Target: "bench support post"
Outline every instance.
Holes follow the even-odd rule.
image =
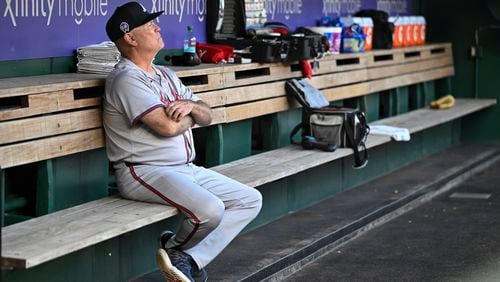
[[[225,163],[251,155],[251,143],[252,121],[251,119],[235,122],[228,124],[222,124],[211,126],[208,130],[206,143],[206,166],[209,167]]]
[[[453,94],[452,91],[451,82],[451,78],[449,77],[441,79],[435,81],[435,87],[436,99],[440,97],[444,96],[448,94]]]
[[[380,111],[379,113],[380,107],[380,97],[379,93],[373,93],[373,94],[362,96],[362,105],[361,109],[365,114],[368,122],[372,122],[377,120],[379,119]]]
[[[347,107],[359,109],[365,113],[368,123],[379,119],[380,111],[380,93],[371,93],[373,94],[366,95],[359,97],[344,100],[343,105]]]
[[[380,118],[386,118],[392,116],[392,110],[394,107],[394,99],[390,98],[393,96],[391,90],[388,90],[380,92]]]
[[[48,160],[41,163],[38,167],[38,171],[36,195],[36,212],[38,216],[48,214],[54,211],[54,198],[55,194],[54,187],[53,164],[53,160]]]
[[[423,102],[420,96],[419,89],[420,87],[417,85],[412,85],[410,86],[409,87],[409,110],[415,110],[421,108],[423,104]]]
[[[288,111],[284,112],[281,112],[260,118],[258,126],[260,131],[260,138],[262,141],[262,149],[265,151],[279,148],[290,144],[290,134],[292,130],[295,126],[301,122],[302,118],[302,109],[296,109]]]
[[[409,108],[410,108],[409,103],[410,91],[408,87],[399,87],[394,89],[393,89],[382,92],[381,96],[381,108],[382,112],[381,113],[382,117],[389,117],[408,112]]]
[[[424,82],[421,84],[420,84],[423,97],[423,103],[422,107],[426,106],[430,104],[430,102],[434,100],[436,96],[435,89],[435,85],[434,81],[430,81],[428,82]]]
[[[83,153],[75,154],[43,161],[39,162],[36,168],[36,212],[37,216],[48,214],[64,208],[104,197],[108,195],[108,161],[104,149],[97,149]]]
[[[409,106],[409,88],[407,87],[399,87],[393,90],[393,95],[392,95],[395,100],[393,111],[393,115],[396,115],[408,112]]]

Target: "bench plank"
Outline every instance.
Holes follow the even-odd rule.
[[[366,69],[349,71],[338,73],[325,75],[315,76],[312,78],[311,83],[317,88],[322,89],[372,80],[395,76],[399,76],[403,74],[411,74],[416,72],[420,72],[448,66],[453,66],[453,61],[451,57],[444,57],[434,60],[419,61],[407,64],[382,67],[370,68]]]
[[[67,113],[43,116],[32,118],[10,121],[0,123],[0,132],[3,132],[0,136],[0,144],[13,143],[26,140],[61,134],[94,128],[98,128],[102,126],[102,119],[101,110],[97,108]]]
[[[470,99],[460,98],[456,100],[455,106],[449,109],[439,110],[437,109],[425,108],[409,112],[408,113],[376,121],[372,124],[382,124],[400,127],[408,128],[411,134],[412,133],[418,132],[434,126],[448,122],[481,110],[493,106],[497,103],[496,99]]]
[[[225,105],[229,105],[234,104],[270,98],[285,95],[285,81],[280,81],[276,82],[263,84],[252,85],[245,87],[232,88],[226,89],[221,91],[225,97]]]
[[[183,83],[187,86],[191,88],[191,90],[195,92],[211,90],[223,88],[223,74],[219,73],[211,74],[204,74],[199,76],[195,76],[192,72],[189,76],[183,77],[179,77]]]
[[[0,80],[0,98],[42,93],[58,91],[70,89],[90,88],[104,86],[104,75],[72,73],[66,73],[64,74],[58,74],[23,77],[5,78]]]
[[[279,97],[277,98],[258,101],[252,103],[248,103],[229,107],[226,107],[226,122],[230,122],[237,121],[254,117],[262,116],[268,114],[289,110],[290,108],[287,97]]]
[[[399,87],[411,85],[419,83],[448,77],[454,75],[454,71],[453,67],[445,67],[437,69],[419,72],[377,80],[370,81],[353,85],[342,86],[323,90],[324,95],[331,101],[339,100],[361,96],[368,94],[391,89]]]
[[[56,212],[50,216],[46,216],[24,222],[4,228],[2,233],[2,266],[8,267],[29,268],[61,256],[84,248],[128,232],[172,216],[177,214],[177,209],[163,205],[126,200],[116,197],[109,197],[104,200],[99,200],[83,204],[72,208],[69,214],[64,211]],[[36,242],[36,244],[26,244],[26,242]]]
[[[440,44],[431,44],[423,46],[417,46],[385,50],[375,50],[360,54],[337,54],[339,55],[325,57],[319,60],[321,68],[314,73],[316,74],[320,74],[345,71],[378,66],[386,66],[398,63],[406,63],[418,60],[426,59],[430,58],[435,59],[442,56],[451,56],[452,52],[451,43],[444,43]],[[375,58],[379,59],[386,55],[393,55],[388,59],[378,60]],[[419,52],[418,56],[408,56],[409,54],[413,55],[415,52]],[[402,56],[404,60],[400,60]]]
[[[47,138],[18,144],[4,146],[0,147],[0,167],[3,169],[15,166],[68,155],[79,152],[100,148],[104,147],[104,139],[102,129],[94,129]]]
[[[95,97],[79,99],[75,99],[74,90],[62,90],[53,92],[37,94],[33,94],[23,97],[19,97],[18,105],[7,108],[0,106],[0,121],[8,120],[55,112],[66,110],[82,108],[84,107],[97,106],[101,104],[101,97]]]
[[[430,70],[376,80],[332,88],[322,90],[328,100],[333,101],[365,95],[376,92],[419,83],[425,81],[433,80],[451,76],[454,72],[453,67],[444,67],[433,70]],[[287,110],[291,108],[298,107],[297,103],[290,105],[288,97],[284,96],[239,105],[226,107],[226,122],[236,121],[264,115]]]

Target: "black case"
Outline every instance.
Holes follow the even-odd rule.
[[[236,49],[243,49],[250,46],[252,54],[248,56],[255,62],[274,62],[282,60],[294,61],[314,58],[320,53],[325,51],[322,47],[322,35],[305,34],[304,36],[293,36],[291,35],[276,37],[247,33],[246,28],[245,0],[213,0],[210,5],[207,5],[207,10],[206,31],[208,43],[223,44],[232,46]],[[286,26],[280,23],[267,23],[273,25],[281,25]]]
[[[253,40],[250,50],[251,52],[250,56],[252,61],[265,63],[281,61],[286,55],[286,45],[284,41],[280,40],[276,41],[277,40],[270,40],[262,39],[260,40]]]
[[[293,61],[305,59],[310,59],[315,57],[314,41],[314,37],[310,36],[293,36],[293,35],[286,38],[288,42],[287,60]]]
[[[211,0],[209,6],[207,3],[206,29],[207,41],[210,43],[231,45],[237,49],[241,49],[250,45],[251,41],[246,38],[246,24],[245,5],[244,0]]]

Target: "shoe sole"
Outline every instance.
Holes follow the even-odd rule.
[[[174,266],[172,264],[170,260],[168,255],[165,250],[160,248],[157,252],[156,255],[157,263],[160,271],[163,275],[167,282],[190,282],[192,281],[188,278],[179,270]]]
[[[208,275],[206,275],[206,272],[204,276],[204,277],[200,275],[201,276],[193,276],[194,281],[197,282],[207,282],[208,280]]]

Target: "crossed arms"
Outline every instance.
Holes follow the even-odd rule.
[[[163,136],[170,137],[178,135],[185,131],[196,124],[203,126],[210,124],[212,120],[210,107],[205,103],[201,101],[196,102],[189,100],[178,100],[171,103],[165,108],[157,108],[147,114],[141,118],[141,121],[152,129],[157,133]]]

